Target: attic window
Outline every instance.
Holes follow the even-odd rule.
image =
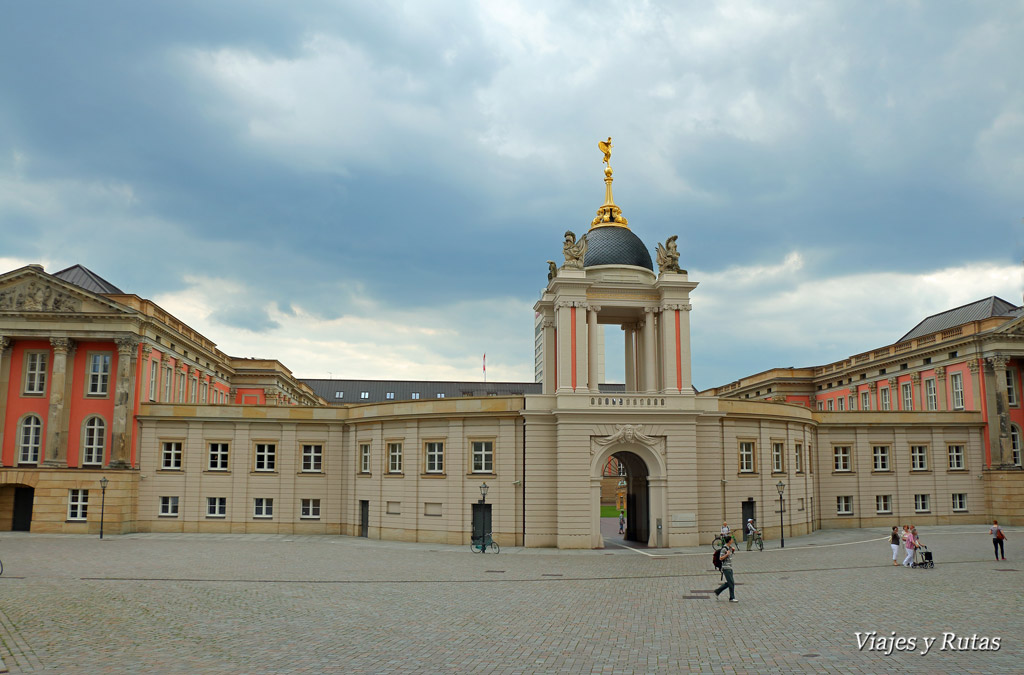
[[[931,357],[925,357],[923,360],[923,364],[925,364],[926,365],[931,363]]]
[[[386,392],[386,399],[389,400],[394,400],[395,396],[394,392]]]
[[[343,399],[344,397],[344,391],[336,391],[334,395],[335,399]]]
[[[368,399],[369,397],[369,392],[365,391],[364,391],[360,393],[360,398],[363,399]]]
[[[860,380],[865,380],[867,377],[866,373],[862,373],[861,375],[860,373]]]
[[[444,398],[445,398],[445,394],[443,392],[441,393],[437,393],[436,397],[439,399]]]
[[[906,363],[904,363],[900,365],[900,369],[903,370],[904,370],[908,369],[908,364]]]
[[[886,370],[885,368],[881,368],[879,371],[879,375],[883,375],[886,374]]]
[[[420,399],[420,393],[418,392],[412,392],[411,395],[411,399],[416,400]]]
[[[958,353],[957,351],[953,351],[948,353],[948,358],[953,359],[958,357]]]

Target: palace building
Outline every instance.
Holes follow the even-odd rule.
[[[1023,309],[996,297],[928,317],[897,342],[820,367],[769,370],[702,393],[691,383],[690,308],[699,286],[680,266],[674,236],[657,247],[657,272],[648,247],[632,232],[612,194],[612,169],[605,168],[605,199],[585,235],[565,232],[562,266],[549,263],[547,287],[535,307],[537,383],[478,383],[300,379],[275,359],[236,359],[150,301],[122,291],[81,265],[50,274],[35,264],[0,275],[0,530],[85,533],[114,532],[320,533],[451,544],[469,543],[473,513],[487,513],[495,539],[504,546],[602,548],[600,505],[606,467],[615,466],[617,490],[629,513],[626,539],[650,546],[671,547],[710,542],[722,523],[756,518],[769,538],[823,528],[918,524],[1024,522],[1024,472],[1021,468]],[[607,353],[601,332],[610,324],[624,331],[622,354]],[[624,364],[625,383],[604,384],[605,362]]]

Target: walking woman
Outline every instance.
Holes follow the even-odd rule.
[[[1005,560],[1004,540],[1006,539],[1005,535],[997,520],[993,520],[993,526],[989,529],[993,539],[993,544],[995,551],[996,560]]]
[[[899,564],[897,560],[901,538],[898,526],[893,526],[890,538],[890,543],[892,551],[892,563],[895,567]]]
[[[903,537],[903,541],[906,552],[906,556],[903,562],[903,566],[907,567],[911,567],[913,561],[915,544],[915,538],[909,526],[904,526]]]

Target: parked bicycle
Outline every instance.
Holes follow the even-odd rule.
[[[493,538],[491,533],[487,533],[481,538],[474,538],[471,543],[471,550],[475,553],[484,553],[489,547],[494,554],[500,553],[500,548],[497,542]]]
[[[759,551],[763,551],[764,544],[761,531],[757,530],[753,536],[753,545],[757,547]]]

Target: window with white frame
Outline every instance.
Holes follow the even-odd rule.
[[[834,454],[834,472],[847,472],[851,471],[851,446],[834,446],[833,450]]]
[[[68,500],[68,514],[67,519],[70,521],[87,521],[88,497],[89,491],[85,489],[70,489]]]
[[[171,398],[173,383],[173,369],[168,365],[163,369],[163,395],[162,402],[170,402]]]
[[[208,383],[204,381],[201,385],[201,390],[200,401],[203,403],[209,403],[209,388]]]
[[[922,512],[928,512],[930,509],[930,494],[915,494],[915,512],[921,513]]]
[[[364,474],[369,474],[371,471],[371,445],[368,443],[364,443],[359,445],[360,451],[360,472]]]
[[[302,444],[302,472],[322,472],[323,449],[321,444]]]
[[[844,411],[845,405],[844,407],[844,402],[845,400],[843,396],[838,396],[836,400],[837,404],[837,410],[840,411]]]
[[[964,470],[965,468],[964,446],[959,444],[952,444],[947,446],[948,452],[948,466],[949,470]]]
[[[109,392],[109,382],[111,363],[111,353],[90,353],[88,357],[87,385],[86,394],[89,396],[106,396]]]
[[[160,496],[160,505],[159,516],[166,516],[177,517],[179,512],[179,496]]]
[[[873,448],[873,470],[877,472],[886,472],[890,470],[890,447],[886,445],[875,445]]]
[[[344,397],[344,391],[336,391],[335,394],[335,399],[343,399]]]
[[[472,441],[472,469],[473,473],[485,473],[489,474],[493,473],[493,441]]]
[[[794,447],[795,447],[794,458],[794,468],[796,473],[803,473],[802,443],[796,443]]]
[[[181,470],[182,466],[182,442],[174,441],[162,442],[162,454],[161,469],[166,470]]]
[[[950,383],[952,395],[953,408],[958,410],[964,408],[964,397],[962,373],[952,373],[950,376]]]
[[[855,407],[855,396],[851,395],[850,395],[846,398],[848,398],[848,409],[853,412],[856,408]]]
[[[394,474],[398,474],[402,473],[403,457],[402,446],[402,442],[390,442],[387,444],[388,450],[388,472]]]
[[[902,410],[910,411],[914,409],[913,400],[913,388],[911,383],[908,382],[901,385],[902,399]]]
[[[444,442],[433,441],[425,443],[426,473],[440,474],[444,472]]]
[[[394,400],[395,398],[395,393],[393,392],[386,392],[385,396],[386,400]]]
[[[273,518],[273,498],[254,498],[254,505],[253,518]]]
[[[783,452],[784,454],[784,444],[779,442],[773,442],[772,447],[773,473],[782,473],[784,470]]]
[[[320,507],[321,500],[317,498],[303,498],[300,503],[300,517],[306,519],[319,519],[320,515],[321,505]]]
[[[752,441],[741,441],[739,444],[739,473],[753,473],[755,470],[755,443]]]
[[[82,463],[88,465],[98,465],[103,463],[105,446],[106,428],[104,420],[97,416],[92,416],[86,420],[83,431],[82,450]]]
[[[924,381],[925,386],[926,404],[927,410],[937,410],[937,391],[935,379],[928,379]]]
[[[860,396],[861,398],[861,410],[866,411],[871,410],[870,399],[871,401],[870,392],[868,391],[863,391]]]
[[[226,471],[229,467],[229,444],[225,442],[209,442],[209,449],[208,469],[212,471]]]
[[[1011,443],[1011,463],[1015,466],[1022,466],[1021,437],[1021,429],[1016,425],[1011,425],[1010,437]]]
[[[420,393],[418,392],[412,392],[411,395],[411,399],[414,400],[419,400],[420,398]]]
[[[221,518],[226,516],[226,497],[207,497],[207,507],[206,516],[209,518]]]
[[[886,411],[890,410],[890,391],[888,387],[884,387],[879,389],[880,398],[881,404],[881,410]]]
[[[150,360],[150,378],[148,392],[149,401],[156,401],[158,388],[159,362],[156,360]]]
[[[928,470],[928,465],[927,457],[928,453],[928,446],[924,445],[911,445],[911,470]]]
[[[967,511],[967,493],[952,493],[952,511]]]
[[[20,427],[18,436],[19,442],[19,463],[26,464],[38,464],[40,458],[42,422],[38,416],[34,415],[28,415],[22,421]]]
[[[828,412],[829,411],[833,411],[834,409],[834,399],[829,398],[826,403]]]
[[[364,391],[360,393],[360,399],[364,400],[369,399],[369,393],[368,391]]]
[[[1007,400],[1009,405],[1013,406],[1017,406],[1019,403],[1017,394],[1016,377],[1014,370],[1010,369],[1005,369],[1005,375],[1007,391]]]
[[[47,372],[48,352],[44,351],[26,351],[24,357],[24,365],[23,394],[30,396],[41,396],[45,394],[46,390],[46,380]]]
[[[183,373],[176,373],[177,381],[178,379],[177,397],[176,401],[182,403],[186,401],[186,388],[187,376]]]
[[[436,398],[441,399],[441,398],[445,398],[445,393],[441,392],[440,392],[436,394]]]
[[[190,383],[189,398],[189,402],[194,403],[197,401],[198,387],[198,377],[192,377]]]
[[[853,513],[853,498],[851,494],[846,496],[837,496],[837,515],[848,515]]]
[[[817,410],[819,411],[823,411],[824,407],[824,405],[822,401],[817,401]]]
[[[255,461],[254,470],[257,471],[271,472],[275,470],[276,456],[276,444],[272,443],[257,443],[255,446]]]
[[[892,512],[892,502],[891,495],[876,495],[876,512],[879,514],[887,514]]]

